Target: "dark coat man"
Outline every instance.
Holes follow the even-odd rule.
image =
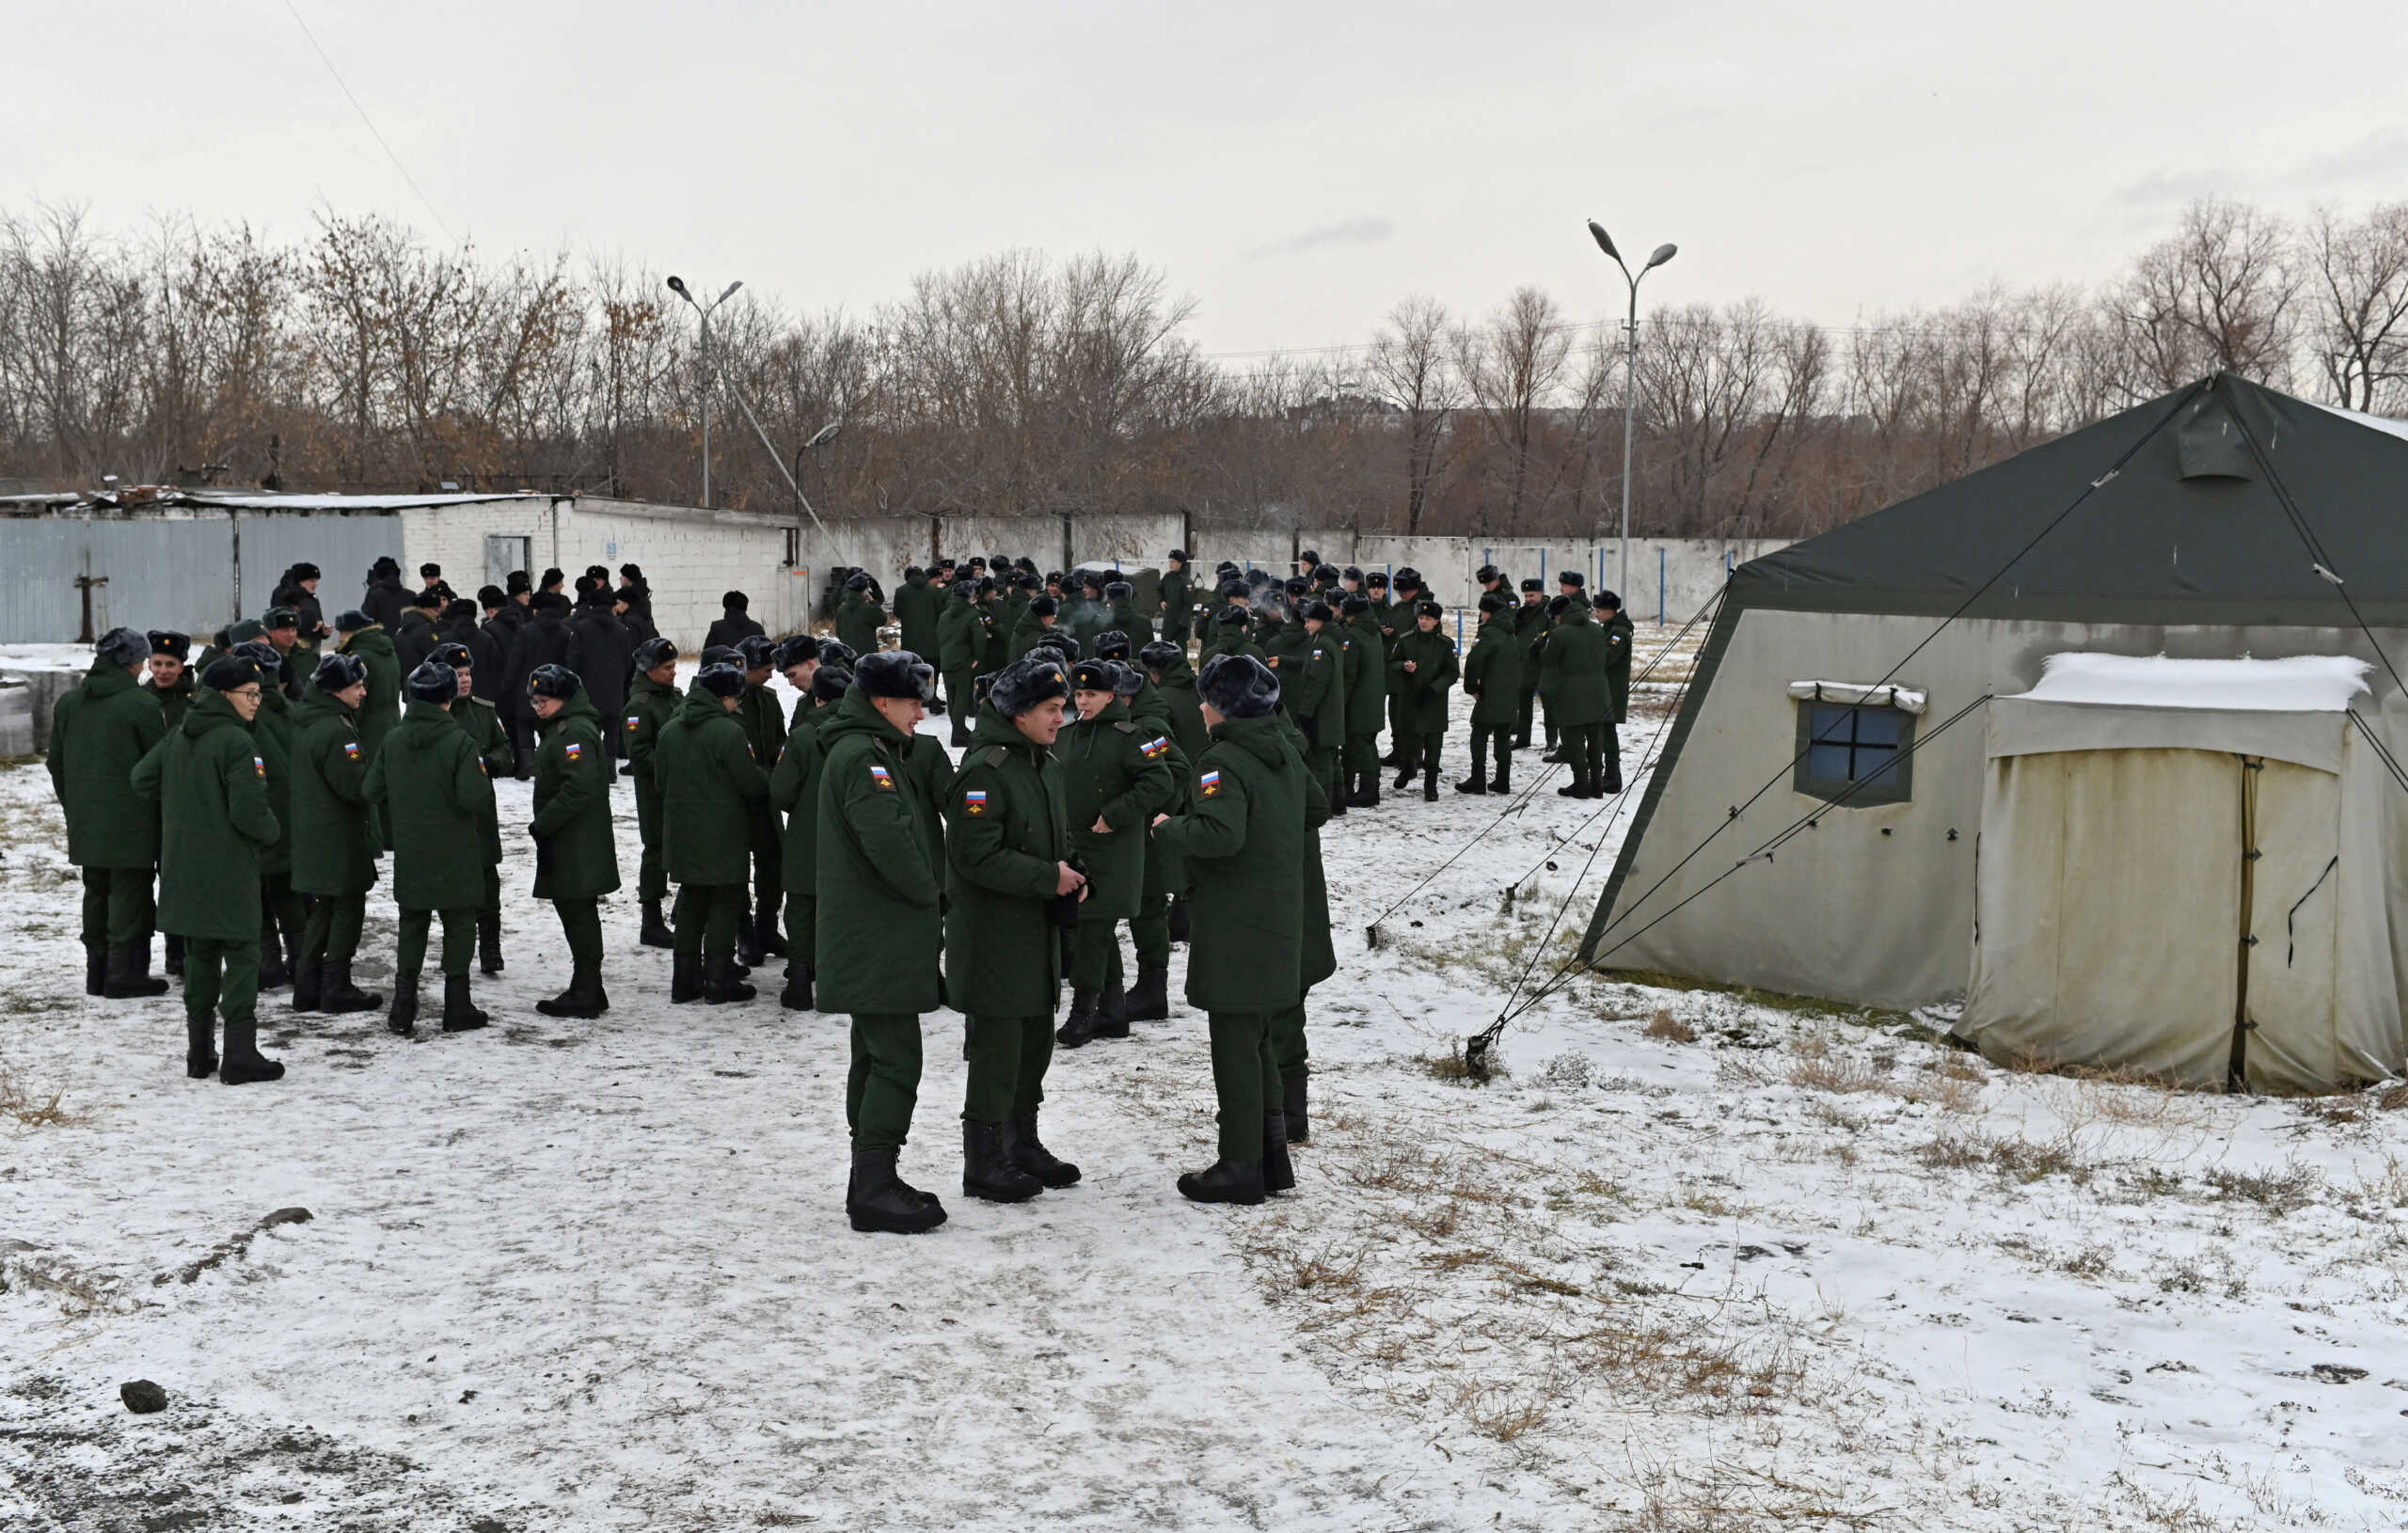
[[[932,657],[945,687],[945,701],[952,721],[952,745],[958,749],[968,744],[974,707],[974,681],[988,646],[990,608],[981,603],[976,583],[962,579],[955,584],[956,596],[944,604],[938,618],[938,650]]]
[[[746,687],[744,672],[733,662],[716,661],[701,667],[675,718],[662,729],[652,751],[652,769],[661,790],[667,873],[679,886],[675,912],[672,1002],[705,1001],[715,1004],[751,1000],[757,991],[734,974],[737,929],[743,923],[755,806],[767,806],[768,783],[735,710]]]
[[[787,737],[769,779],[770,807],[785,816],[780,849],[780,874],[786,897],[784,918],[788,950],[787,983],[780,997],[783,1008],[800,1011],[816,1009],[812,981],[816,972],[817,802],[818,770],[825,755],[818,727],[851,686],[851,672],[822,664],[812,674],[810,690],[795,708]]]
[[[1493,593],[1479,599],[1480,628],[1474,645],[1461,664],[1464,691],[1475,699],[1471,719],[1471,771],[1468,780],[1455,784],[1457,791],[1468,794],[1511,792],[1511,759],[1523,695],[1520,683],[1525,656],[1524,644],[1514,627],[1515,602],[1503,593]],[[1493,740],[1496,751],[1496,775],[1492,781],[1486,775],[1487,749]]]
[[[1589,600],[1575,595],[1549,635],[1541,667],[1540,692],[1546,701],[1549,717],[1561,734],[1574,782],[1557,791],[1563,797],[1581,798],[1605,797],[1604,736],[1611,728],[1613,710],[1609,667],[1617,652],[1627,665],[1627,632],[1617,638],[1596,621]]]
[[[203,672],[203,690],[178,728],[133,769],[132,786],[159,804],[162,876],[161,924],[184,940],[188,1077],[202,1080],[214,1068],[225,1084],[275,1081],[284,1073],[281,1064],[260,1055],[256,1044],[261,858],[283,831],[268,802],[265,764],[257,751],[249,724],[262,687],[254,668],[228,656]],[[215,1019],[224,1020],[224,1058],[215,1052]]]
[[[252,666],[261,680],[261,701],[252,719],[253,739],[265,765],[269,805],[286,832],[291,829],[292,757],[296,731],[291,705],[277,682],[282,657],[269,641],[259,638],[235,646],[232,656]],[[288,984],[298,966],[305,937],[306,909],[291,880],[292,843],[288,833],[282,833],[261,858],[262,917],[260,957],[260,988],[272,988]]]
[[[749,615],[749,597],[741,591],[731,590],[722,594],[722,615],[710,624],[705,637],[705,647],[736,646],[743,638],[764,635],[765,629]]]
[[[767,956],[786,955],[789,946],[781,933],[779,919],[784,892],[781,865],[781,828],[777,813],[765,799],[752,806],[751,819],[753,909],[739,932],[737,965],[745,967],[758,966]],[[772,682],[776,671],[777,645],[764,636],[743,640],[738,646],[747,684],[736,713],[754,760],[765,774],[775,766],[784,747],[788,723]]]
[[[612,768],[603,743],[602,718],[575,673],[548,667],[530,677],[530,699],[541,736],[536,757],[532,793],[533,818],[528,830],[536,848],[535,897],[553,902],[572,960],[571,985],[558,997],[537,1003],[538,1011],[550,1016],[592,1018],[610,1009],[601,976],[603,940],[597,901],[621,887],[609,798]]]
[[[1194,613],[1187,554],[1183,549],[1172,549],[1166,557],[1166,568],[1156,588],[1161,609],[1159,637],[1184,649],[1192,633]]]
[[[516,754],[496,704],[475,695],[471,651],[464,643],[447,642],[437,645],[430,658],[454,669],[459,692],[450,708],[452,719],[474,746],[490,782],[513,774]],[[498,837],[489,846],[484,888],[477,911],[477,938],[479,967],[486,974],[501,973],[505,966],[501,947],[499,863],[503,853]]]
[[[661,908],[668,893],[661,785],[652,757],[664,727],[679,713],[681,700],[673,683],[677,657],[673,642],[655,637],[637,648],[631,663],[636,668],[618,730],[628,774],[633,778],[641,847],[639,892],[642,909],[641,944],[664,949],[674,945]]]
[[[166,729],[171,732],[179,725],[183,714],[195,699],[197,673],[189,662],[189,637],[177,632],[153,630],[147,634],[150,646],[146,684],[161,706]]]
[[[397,633],[403,613],[410,606],[410,593],[401,581],[399,565],[390,556],[379,556],[372,563],[365,581],[359,609],[388,633]]]
[[[358,711],[366,697],[366,667],[353,655],[330,654],[321,660],[295,715],[290,794],[293,889],[311,898],[299,971],[295,973],[293,1003],[295,1010],[344,1013],[375,1009],[384,998],[356,989],[350,976],[364,922],[366,893],[377,882],[381,835],[365,785],[368,763],[358,737]]]
[[[1438,626],[1444,611],[1436,601],[1422,601],[1414,612],[1414,627],[1401,634],[1389,649],[1388,667],[1397,689],[1391,693],[1391,720],[1405,732],[1399,737],[1406,755],[1394,787],[1407,787],[1417,767],[1422,773],[1425,800],[1434,801],[1438,796],[1436,784],[1449,714],[1449,694],[1460,672],[1456,643]]]
[[[1165,732],[1139,728],[1116,692],[1116,662],[1088,660],[1073,666],[1069,674],[1081,716],[1056,746],[1072,828],[1072,846],[1090,881],[1087,897],[1081,903],[1070,965],[1072,1006],[1055,1040],[1066,1047],[1080,1048],[1093,1036],[1126,1037],[1129,1029],[1117,924],[1140,915],[1148,829],[1154,815],[1172,807],[1179,790],[1169,761],[1175,749]]]
[[[893,595],[894,619],[900,630],[900,647],[933,664],[939,659],[940,640],[937,629],[944,593],[941,587],[932,586],[925,570],[913,565],[906,570],[904,582]]]
[[[270,599],[273,606],[292,608],[295,612],[297,632],[303,644],[312,646],[332,637],[333,629],[326,624],[317,589],[323,576],[318,566],[305,561],[289,567],[282,580],[273,589]]]
[[[1522,653],[1519,708],[1513,743],[1516,748],[1527,748],[1531,744],[1540,666],[1536,651],[1545,631],[1548,619],[1543,582],[1535,577],[1521,580],[1519,604],[1510,613],[1513,630]]]
[[[1006,664],[1021,659],[1036,647],[1043,635],[1056,626],[1059,621],[1060,604],[1051,596],[1039,595],[1030,600],[1012,633],[1006,653]]]
[[[487,1016],[471,1004],[469,967],[487,868],[498,860],[499,833],[496,804],[485,761],[450,711],[460,693],[456,672],[430,659],[406,680],[410,700],[401,723],[371,763],[364,789],[387,824],[394,853],[393,890],[400,919],[394,991],[388,1017],[388,1029],[405,1036],[415,1031],[420,974],[432,925],[439,914],[443,931],[440,966],[444,978],[443,1031],[450,1033],[484,1027]]]
[[[45,765],[66,820],[69,861],[81,870],[83,889],[81,935],[87,956],[86,993],[123,999],[166,994],[166,981],[150,976],[150,935],[153,926],[153,873],[161,852],[159,809],[154,798],[135,792],[129,775],[167,735],[161,699],[137,681],[152,651],[152,642],[141,632],[119,627],[102,638],[85,680],[55,703]]]
[[[569,622],[571,640],[565,667],[578,678],[581,692],[600,719],[614,720],[620,718],[626,698],[636,639],[625,622],[617,615],[611,594],[597,588],[578,605]],[[605,730],[604,750],[612,760],[618,756],[619,731],[610,727]]]
[[[360,659],[365,667],[367,691],[358,714],[360,742],[366,758],[372,765],[384,742],[400,722],[403,674],[390,636],[360,611],[347,611],[338,621],[338,650]],[[388,826],[387,848],[391,846]]]
[[[1343,766],[1345,804],[1350,807],[1377,807],[1380,795],[1380,763],[1376,738],[1384,721],[1386,688],[1386,647],[1371,600],[1360,593],[1343,597],[1339,614],[1347,630],[1346,718]]]
[[[834,622],[838,639],[863,657],[880,649],[879,631],[887,617],[870,595],[871,581],[867,574],[857,573],[848,578],[846,593],[837,606]]]
[[[434,592],[423,591],[412,594],[411,602],[396,621],[391,630],[398,663],[404,676],[430,657],[436,644],[443,640],[436,631],[436,623],[443,599]]]
[[[1328,603],[1316,599],[1298,604],[1300,636],[1291,648],[1281,676],[1287,715],[1301,731],[1307,765],[1332,802],[1340,804],[1339,764],[1347,729],[1348,709],[1346,644]]]

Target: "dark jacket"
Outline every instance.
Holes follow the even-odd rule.
[[[1634,624],[1626,615],[1618,611],[1613,619],[1605,625],[1608,641],[1607,674],[1613,721],[1619,723],[1626,720],[1633,653]]]
[[[393,641],[401,674],[405,677],[429,656],[439,640],[435,623],[421,608],[410,608],[404,610],[391,629]]]
[[[171,687],[160,687],[146,680],[143,684],[159,703],[166,730],[170,733],[179,726],[185,712],[196,699],[196,670],[188,665]]]
[[[879,631],[885,620],[885,613],[863,593],[848,591],[838,606],[834,621],[838,639],[861,655],[868,655],[880,649]]]
[[[1494,614],[1481,624],[1477,639],[1461,664],[1464,690],[1476,699],[1470,719],[1474,725],[1490,727],[1512,726],[1518,723],[1525,646],[1513,627],[1511,614]]]
[[[1060,769],[1049,751],[1031,742],[1010,722],[982,704],[958,772],[944,798],[946,884],[950,903],[944,923],[948,1001],[965,1014],[1008,1018],[1050,1017],[1055,1009],[1062,979],[1061,948],[1048,916],[1059,877],[1057,865],[1070,856],[1070,826]]]
[[[1185,995],[1191,1004],[1209,1012],[1259,1012],[1291,1006],[1303,993],[1303,939],[1307,771],[1290,741],[1286,721],[1275,715],[1261,719],[1226,719],[1212,730],[1212,740],[1197,762],[1190,809],[1158,827],[1155,833],[1184,864],[1189,884],[1191,938]]]
[[[1399,634],[1389,648],[1387,668],[1408,707],[1403,719],[1411,732],[1425,735],[1442,734],[1448,727],[1448,696],[1460,672],[1454,641],[1439,628],[1424,633],[1417,622],[1412,630]],[[1415,662],[1416,670],[1408,673],[1402,668],[1406,662]]]
[[[493,703],[505,722],[515,717],[518,700],[508,693],[509,665],[516,626],[499,614],[480,625],[468,642],[471,653],[473,695]]]
[[[397,634],[403,613],[409,609],[410,593],[396,577],[367,581],[358,610],[389,632]]]
[[[1280,672],[1283,703],[1288,716],[1296,722],[1312,747],[1334,749],[1342,743],[1347,725],[1346,654],[1339,624],[1329,623],[1317,634],[1306,634],[1291,651]]]
[[[943,939],[938,897],[944,853],[940,811],[906,763],[910,744],[856,687],[846,694],[818,726],[824,747],[817,802],[816,977],[819,1008],[835,1013],[926,1013],[943,1004],[939,961]]]
[[[1182,658],[1165,669],[1158,688],[1172,722],[1173,736],[1188,765],[1192,766],[1209,744],[1209,734],[1202,719],[1195,672]]]
[[[364,789],[368,764],[358,738],[356,712],[319,689],[313,682],[295,712],[296,732],[292,761],[290,835],[293,889],[298,893],[321,895],[362,894],[378,881],[376,860],[381,843],[372,805]]]
[[[527,679],[537,668],[549,663],[569,667],[572,637],[565,613],[555,610],[535,612],[515,637],[506,680],[506,694],[517,704],[521,718],[532,718],[523,705]]]
[[[806,698],[796,706],[786,739],[769,777],[769,806],[786,816],[782,833],[780,876],[783,889],[790,894],[816,896],[818,771],[825,754],[817,729],[830,710]]]
[[[938,651],[934,656],[925,656],[941,671],[951,673],[978,671],[987,649],[987,609],[966,594],[946,602],[938,619]]]
[[[1385,724],[1386,668],[1386,647],[1373,613],[1368,611],[1344,624],[1347,640],[1346,731],[1351,735],[1370,735],[1378,734]]]
[[[443,706],[413,700],[399,725],[371,763],[363,789],[388,826],[394,851],[393,889],[396,905],[406,909],[438,910],[478,907],[483,902],[488,847],[498,848],[497,809],[487,771],[469,737]]]
[[[673,685],[657,684],[645,674],[634,675],[619,719],[623,750],[640,792],[657,791],[657,781],[651,760],[661,733],[680,709],[680,695]]]
[[[1549,718],[1560,727],[1608,723],[1613,716],[1608,666],[1616,648],[1606,627],[1596,623],[1589,604],[1576,600],[1567,608],[1548,636],[1541,665],[1539,691],[1547,701]],[[1626,639],[1619,647],[1626,668],[1628,652]]]
[[[749,881],[752,806],[767,804],[768,785],[749,747],[742,725],[718,696],[696,686],[690,687],[674,719],[662,729],[651,753],[653,775],[661,791],[667,874],[673,881],[705,885],[742,885]]]
[[[483,765],[489,780],[512,775],[515,766],[515,753],[496,707],[472,694],[455,700],[448,709],[454,722],[469,739]],[[496,861],[499,859],[499,844],[493,849]]]
[[[1185,647],[1192,628],[1193,614],[1188,577],[1183,567],[1166,572],[1161,577],[1157,590],[1161,607],[1160,638]]]
[[[934,665],[939,656],[938,622],[945,593],[924,577],[904,581],[893,596],[894,618],[900,629],[900,646]]]
[[[766,635],[762,625],[751,618],[747,610],[734,608],[725,608],[721,618],[713,622],[707,630],[704,647],[724,646],[735,647],[743,638]]]
[[[568,665],[583,685],[579,695],[590,699],[598,719],[617,719],[626,698],[631,672],[634,641],[629,630],[614,612],[606,593],[604,600],[582,603],[572,615]]]
[[[1175,749],[1165,734],[1139,727],[1117,700],[1092,718],[1068,725],[1056,745],[1074,846],[1090,877],[1092,888],[1080,908],[1081,923],[1127,919],[1138,913],[1147,837],[1151,817],[1171,808],[1180,790],[1168,759]],[[1106,833],[1093,830],[1100,816],[1110,829]]]
[[[537,722],[541,737],[534,763],[531,834],[536,843],[535,897],[572,901],[607,894],[620,888],[610,801],[610,759],[603,745],[601,717],[588,694],[580,689],[549,719]]]
[[[45,764],[67,821],[69,861],[78,867],[149,869],[160,856],[159,807],[154,796],[135,793],[129,775],[167,735],[160,697],[141,686],[128,670],[96,658],[82,684],[59,697],[55,706]]]
[[[251,723],[255,746],[266,767],[265,782],[269,805],[282,829],[275,843],[261,854],[262,874],[289,874],[292,864],[291,811],[292,760],[297,731],[290,702],[276,687],[263,686],[260,709]]]
[[[402,675],[391,637],[380,628],[368,628],[347,635],[341,649],[359,657],[367,668],[367,691],[358,714],[359,739],[364,752],[372,765],[386,739],[400,722]]]
[[[268,801],[265,762],[257,751],[251,731],[223,693],[210,689],[198,700],[178,729],[135,767],[131,783],[136,792],[157,800],[161,824],[161,880],[157,913],[160,929],[181,937],[241,941],[258,940],[261,929],[260,885],[262,859],[283,830]]]
[[[776,691],[771,684],[765,683],[748,687],[739,699],[735,715],[745,734],[753,760],[766,772],[774,766],[783,749],[788,725]]]

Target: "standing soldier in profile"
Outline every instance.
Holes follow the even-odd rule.
[[[778,925],[784,888],[780,868],[782,828],[776,812],[766,796],[747,806],[753,902],[738,930],[737,963],[747,968],[760,966],[768,956],[784,956],[789,949]],[[779,646],[768,638],[755,636],[737,644],[747,682],[737,711],[750,751],[765,781],[774,767],[784,744],[788,724],[771,680],[778,669]]]
[[[1348,629],[1345,745],[1343,800],[1348,807],[1376,807],[1380,800],[1380,766],[1377,737],[1383,723],[1386,688],[1386,648],[1371,601],[1365,594],[1346,594],[1340,605],[1340,616]]]
[[[1621,793],[1624,784],[1619,764],[1618,726],[1626,719],[1635,627],[1622,608],[1620,594],[1602,589],[1593,599],[1598,623],[1604,627],[1607,640],[1607,675],[1609,715],[1601,732],[1601,774],[1594,798]]]
[[[1406,708],[1398,718],[1405,732],[1402,738],[1408,764],[1402,769],[1394,785],[1400,790],[1409,785],[1417,765],[1423,777],[1423,797],[1428,802],[1438,799],[1437,780],[1448,720],[1449,694],[1460,672],[1454,641],[1439,628],[1444,610],[1435,600],[1422,600],[1415,609],[1415,628],[1402,635],[1390,651],[1389,667]]]
[[[1075,853],[1091,882],[1079,909],[1070,964],[1071,1007],[1055,1041],[1074,1050],[1095,1037],[1127,1037],[1129,1029],[1117,924],[1137,915],[1143,884],[1147,829],[1154,815],[1169,807],[1178,791],[1168,765],[1173,747],[1165,734],[1138,728],[1117,696],[1117,663],[1085,659],[1069,670],[1078,719],[1058,746]]]
[[[723,1004],[752,1000],[757,991],[735,975],[738,930],[747,920],[753,804],[767,804],[768,784],[736,713],[747,685],[739,661],[711,659],[700,668],[674,719],[661,731],[653,753],[653,768],[661,785],[668,874],[677,883],[671,1002]]]
[[[638,889],[642,907],[641,945],[657,948],[673,947],[673,938],[663,916],[662,904],[668,893],[662,814],[662,787],[654,764],[654,751],[663,728],[675,717],[681,702],[674,685],[677,655],[673,641],[657,637],[647,640],[634,652],[636,672],[624,715],[622,753],[634,782],[642,856]]]
[[[402,705],[402,673],[390,636],[365,614],[356,609],[342,612],[336,621],[338,650],[361,659],[367,670],[367,694],[359,713],[360,741],[365,758],[372,765],[387,736],[398,726]],[[386,825],[387,849],[390,850],[390,825]]]
[[[787,1011],[815,1011],[814,979],[816,970],[817,775],[824,754],[820,727],[852,685],[851,671],[817,663],[795,712],[785,746],[770,780],[770,803],[786,816],[780,861],[786,893],[785,917],[789,959],[779,1004]]]
[[[836,636],[859,655],[867,656],[880,650],[879,630],[887,615],[870,597],[872,579],[866,572],[858,570],[847,578],[845,595],[839,602],[835,616]]]
[[[1061,983],[1059,938],[1086,881],[1069,862],[1070,827],[1059,770],[1051,757],[1071,687],[1060,666],[1033,656],[995,676],[961,766],[945,797],[948,1000],[965,1015],[968,1076],[963,1114],[965,1194],[991,1201],[1015,1203],[1079,1180],[1078,1167],[1054,1158],[1039,1138],[1038,1114],[1054,1046],[1053,1019]]]
[[[55,703],[45,764],[66,819],[69,861],[82,871],[82,936],[87,959],[86,994],[114,998],[138,998],[166,994],[166,981],[150,975],[150,936],[154,925],[153,872],[161,854],[159,810],[153,797],[135,792],[130,778],[135,767],[167,735],[162,700],[138,683],[155,645],[142,632],[118,627],[102,638],[85,680]]]
[[[1188,571],[1189,556],[1185,549],[1174,548],[1167,553],[1164,572],[1158,584],[1158,600],[1162,608],[1159,625],[1159,638],[1177,646],[1183,654],[1189,642],[1193,624],[1193,600]]]
[[[1539,650],[1547,620],[1543,580],[1528,577],[1520,582],[1520,603],[1510,614],[1520,665],[1519,707],[1513,744],[1517,750],[1531,747],[1540,667]]]
[[[527,691],[540,735],[532,793],[533,819],[528,830],[536,846],[535,897],[552,901],[572,959],[571,984],[559,997],[536,1003],[538,1011],[550,1016],[592,1019],[610,1009],[601,976],[604,947],[598,898],[620,888],[610,801],[610,761],[602,742],[602,718],[573,672],[547,665],[530,675]]]
[[[253,740],[266,767],[265,783],[269,804],[279,824],[279,836],[261,856],[262,915],[259,960],[261,989],[279,988],[291,982],[298,969],[305,938],[306,909],[292,882],[291,800],[292,763],[296,727],[278,682],[282,656],[264,637],[235,645],[230,653],[260,672],[262,687],[261,702],[252,720]]]
[[[937,624],[943,612],[944,590],[930,583],[929,572],[917,564],[906,567],[903,579],[892,597],[893,619],[899,630],[899,647],[932,661],[938,657],[941,647]]]
[[[280,1080],[284,1067],[258,1053],[255,1029],[261,923],[261,856],[282,831],[267,799],[265,766],[250,734],[263,683],[253,665],[227,655],[203,672],[201,692],[172,735],[141,761],[131,775],[134,790],[159,804],[162,853],[161,923],[185,939],[184,1002],[187,1019],[187,1075],[201,1080],[215,1069],[223,1084]],[[215,1021],[224,1019],[224,1058],[216,1052]]]
[[[319,662],[297,714],[290,794],[293,889],[312,898],[292,1001],[295,1011],[338,1014],[372,1010],[383,1004],[383,996],[361,991],[352,982],[351,970],[361,937],[367,891],[376,883],[379,834],[365,786],[367,766],[357,734],[357,714],[366,695],[366,668],[356,656],[330,652]]]
[[[490,782],[511,774],[515,768],[516,753],[496,703],[475,694],[471,652],[467,644],[450,640],[436,646],[430,657],[454,670],[459,689],[449,712],[475,749]],[[501,889],[499,872],[501,849],[498,837],[489,846],[490,860],[485,871],[483,894],[477,909],[476,933],[479,970],[485,974],[498,974],[505,968],[500,940]]]
[[[1519,711],[1523,646],[1513,625],[1514,601],[1501,592],[1493,592],[1479,598],[1479,633],[1471,650],[1462,662],[1463,689],[1473,698],[1470,777],[1455,785],[1457,792],[1475,795],[1510,792],[1512,750]],[[1495,780],[1485,778],[1486,751],[1493,740],[1496,753]]]
[[[1560,797],[1584,798],[1604,797],[1604,735],[1609,731],[1612,713],[1608,673],[1613,644],[1605,626],[1596,622],[1591,601],[1576,593],[1566,600],[1560,616],[1549,633],[1542,663],[1541,690],[1560,737],[1563,759],[1572,766],[1573,782],[1557,791]],[[1626,657],[1626,641],[1620,647]]]
[[[397,965],[387,1027],[400,1036],[413,1035],[419,1008],[420,980],[432,925],[438,917],[443,927],[439,965],[445,981],[441,1028],[449,1034],[485,1027],[488,1016],[472,1004],[469,971],[486,869],[499,861],[497,810],[486,762],[450,714],[461,691],[453,669],[430,658],[406,679],[409,704],[401,724],[371,764],[364,789],[388,822],[394,846],[393,893],[399,915]]]
[[[955,583],[955,596],[942,606],[937,621],[937,647],[933,656],[944,684],[944,699],[951,722],[951,745],[958,750],[968,743],[972,728],[974,683],[985,644],[985,613],[978,601],[978,582],[966,577]]]
[[[1315,597],[1299,604],[1303,637],[1292,649],[1282,681],[1288,715],[1303,733],[1307,766],[1329,801],[1329,814],[1343,814],[1344,804],[1339,783],[1339,763],[1347,732],[1346,648],[1335,624],[1336,614],[1327,602]]]

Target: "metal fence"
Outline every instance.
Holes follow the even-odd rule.
[[[92,639],[113,627],[172,628],[200,636],[266,608],[277,578],[295,561],[314,562],[325,573],[322,594],[328,616],[350,604],[369,563],[379,554],[402,555],[400,518],[396,514],[332,512],[233,513],[199,510],[131,515],[40,514],[0,517],[0,642],[63,642]]]

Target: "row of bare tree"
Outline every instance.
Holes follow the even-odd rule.
[[[1199,522],[1504,535],[1587,533],[1612,518],[1621,502],[1627,341],[1619,322],[1582,323],[1544,292],[1523,288],[1487,315],[1459,317],[1424,296],[1405,299],[1367,346],[1229,366],[1181,339],[1194,305],[1133,256],[1006,254],[914,278],[907,294],[867,315],[793,316],[746,292],[717,311],[706,371],[690,314],[655,274],[620,262],[480,259],[377,218],[326,217],[296,246],[170,220],[134,239],[99,232],[80,211],[47,208],[0,218],[0,477],[62,488],[176,479],[293,488],[551,488],[678,502],[698,498],[705,391],[714,419],[714,498],[723,504],[783,510],[799,483],[824,515],[1183,510]],[[1989,289],[1955,307],[1881,314],[1832,328],[1783,317],[1760,300],[1643,314],[1636,365],[1635,529],[1654,534],[1797,536],[1830,527],[2221,368],[2356,410],[2408,411],[2408,202],[2291,223],[2247,204],[2208,199],[2103,288]],[[807,455],[800,446],[832,420],[842,432]]]

